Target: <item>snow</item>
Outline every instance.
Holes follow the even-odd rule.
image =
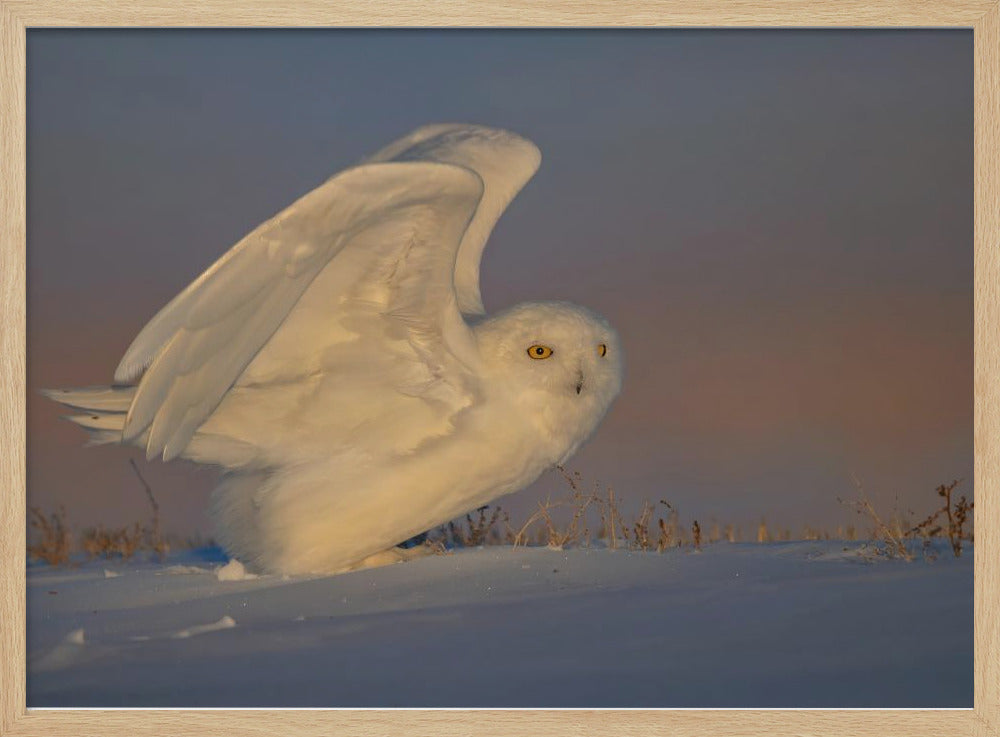
[[[85,631],[81,628],[70,632],[53,648],[37,661],[36,670],[43,671],[64,668],[72,664],[82,652],[82,648],[85,643]]]
[[[248,573],[242,563],[239,560],[233,559],[226,564],[220,567],[215,571],[218,581],[233,581],[250,580],[258,577],[256,574]]]
[[[174,555],[165,564],[97,562],[70,569],[31,566],[28,573],[28,706],[328,707],[332,706],[579,707],[971,707],[973,686],[973,562],[971,548],[958,560],[942,547],[936,560],[903,561],[872,557],[859,543],[797,542],[774,544],[715,544],[696,555],[680,549],[659,554],[607,550],[486,547],[330,577],[249,576],[211,550]]]
[[[156,575],[177,575],[200,574],[216,574],[213,569],[198,566],[186,565],[169,565],[162,570],[156,572]]]
[[[171,637],[175,639],[182,639],[202,634],[231,628],[236,626],[236,622],[232,617],[225,615],[216,622],[200,625],[196,625],[173,633]]]

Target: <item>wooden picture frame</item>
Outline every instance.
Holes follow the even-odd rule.
[[[0,0],[0,300],[0,373],[3,395],[0,404],[0,639],[0,735],[303,734],[507,735],[652,734],[689,735],[1000,735],[1000,502],[995,494],[1000,477],[1000,299],[997,288],[1000,283],[1000,0],[944,0],[932,3],[909,0],[790,0],[770,4],[716,0],[539,0],[530,4],[463,1],[372,3],[366,1],[180,0],[173,2],[96,2],[92,0]],[[352,27],[369,26],[632,27],[963,27],[973,29],[975,70],[975,487],[976,497],[974,709],[944,710],[304,710],[26,710],[25,678],[26,487],[25,458],[26,75],[26,29],[45,27],[212,27]]]

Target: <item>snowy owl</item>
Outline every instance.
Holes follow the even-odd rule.
[[[486,318],[479,290],[479,264],[486,240],[504,209],[540,166],[540,150],[526,139],[505,131],[470,125],[432,125],[416,130],[352,168],[340,172],[249,233],[155,315],[132,342],[118,366],[111,386],[47,391],[48,397],[83,412],[69,418],[90,431],[93,442],[144,446],[148,458],[184,458],[222,468],[222,483],[212,492],[211,509],[220,541],[231,555],[256,570],[289,573],[334,573],[405,556],[396,544],[533,482],[543,471],[568,459],[593,432],[621,389],[623,362],[620,340],[607,321],[587,309],[564,302],[523,303]]]

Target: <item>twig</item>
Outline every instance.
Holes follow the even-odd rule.
[[[150,539],[150,547],[157,554],[158,558],[162,560],[166,552],[166,546],[163,541],[161,535],[159,517],[159,506],[154,496],[152,489],[143,476],[134,460],[130,457],[129,462],[144,489],[153,511],[151,528],[148,530]]]
[[[877,513],[859,479],[852,475],[852,479],[861,498],[852,503],[858,513],[864,512],[873,520],[886,541],[891,543],[896,553],[906,561],[913,561],[913,556],[906,548],[902,540],[894,534]]]

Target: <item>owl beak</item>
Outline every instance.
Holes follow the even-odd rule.
[[[583,377],[582,370],[578,372],[577,382],[575,386],[577,395],[581,393],[583,385]]]

